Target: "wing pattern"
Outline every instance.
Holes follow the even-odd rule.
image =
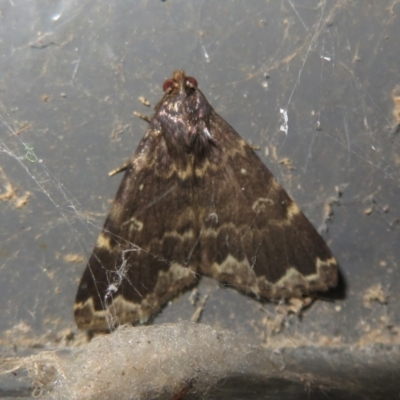
[[[126,171],[110,211],[79,285],[74,308],[75,319],[79,327],[88,330],[107,330],[118,324],[143,322],[159,311],[162,306],[186,288],[196,283],[199,274],[209,275],[244,292],[267,298],[284,298],[327,289],[336,285],[337,277],[336,261],[322,238],[253,151],[226,121],[216,114],[197,86],[197,81],[176,70],[172,78],[163,83],[165,94],[157,106],[148,131],[140,143],[132,158],[125,166]]]

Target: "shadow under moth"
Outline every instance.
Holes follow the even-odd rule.
[[[337,262],[323,239],[250,147],[228,123],[217,114],[197,86],[197,81],[179,69],[163,84],[164,96],[156,107],[148,129],[132,158],[116,172],[126,170],[112,206],[80,282],[75,301],[74,314],[78,327],[88,330],[107,330],[124,323],[142,323],[148,320],[176,295],[194,284],[204,274],[257,297],[279,299],[297,296],[315,291],[324,291],[337,284]]]

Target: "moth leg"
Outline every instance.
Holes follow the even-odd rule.
[[[141,113],[134,111],[133,114],[137,117],[149,123],[151,122],[151,117],[145,115]]]
[[[131,165],[131,160],[128,160],[121,166],[113,170],[108,173],[109,176],[113,176],[128,169]]]

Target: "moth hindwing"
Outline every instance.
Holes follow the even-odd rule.
[[[77,326],[89,330],[105,330],[117,324],[143,322],[159,311],[161,306],[185,289],[196,283],[199,275],[207,275],[247,293],[270,299],[285,298],[315,291],[323,291],[337,284],[337,263],[322,238],[254,152],[230,125],[216,113],[197,86],[197,82],[182,71],[175,71],[172,78],[164,82],[164,96],[157,105],[148,130],[130,161],[123,166],[125,173],[110,211],[79,285],[74,310]]]

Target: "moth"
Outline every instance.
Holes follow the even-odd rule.
[[[258,298],[281,299],[329,289],[337,284],[337,263],[326,243],[251,148],[227,122],[217,114],[199,89],[195,79],[178,70],[163,85],[164,95],[156,107],[148,129],[131,159],[115,172],[126,171],[110,211],[79,284],[74,307],[74,315],[78,327],[87,330],[107,330],[119,324],[147,322],[162,306],[184,290],[195,284],[201,275],[210,276],[245,293],[252,294]]]

